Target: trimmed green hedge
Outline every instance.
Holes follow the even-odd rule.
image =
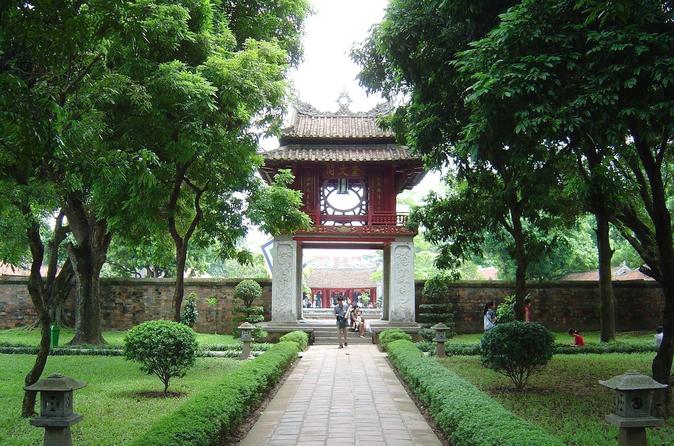
[[[175,411],[155,423],[148,432],[133,441],[130,446],[218,446],[248,414],[253,409],[258,406],[266,394],[278,381],[297,356],[300,348],[297,342],[280,342],[255,359],[247,362],[233,372],[225,374],[219,383],[204,390],[188,400]]]
[[[558,355],[581,354],[623,353],[625,354],[638,353],[657,352],[657,347],[650,344],[632,344],[613,342],[612,343],[596,344],[587,344],[583,347],[575,347],[570,345],[556,344],[553,347],[553,354]],[[469,356],[480,355],[481,351],[479,343],[469,344],[459,344],[445,343],[446,355],[462,355]],[[426,345],[421,345],[422,351],[427,351]]]
[[[309,337],[307,333],[303,331],[294,331],[281,336],[279,339],[280,342],[293,342],[297,343],[301,351],[304,351],[308,345],[308,341]]]
[[[80,346],[76,347],[61,347],[50,349],[50,355],[59,356],[76,356],[80,355],[101,356],[119,356],[123,355],[123,350],[116,348],[105,348],[89,346]],[[205,345],[200,348],[197,356],[213,356],[237,358],[242,352],[242,344],[226,344],[224,345]],[[0,343],[0,354],[37,354],[39,348],[20,344]],[[271,348],[273,344],[265,343],[252,343],[251,348],[253,355],[257,355]],[[223,352],[222,356],[211,352]]]
[[[450,313],[432,313],[419,313],[417,319],[419,323],[429,324],[433,324],[441,322],[445,322],[451,319],[454,316]]]
[[[379,334],[378,341],[384,350],[388,350],[387,349],[388,344],[397,340],[401,340],[412,341],[411,336],[407,333],[404,332],[400,329],[396,328],[394,329],[388,329],[383,331]]]
[[[419,313],[441,313],[446,312],[448,308],[448,304],[444,303],[442,304],[419,304],[418,309]]]
[[[534,425],[518,418],[490,397],[431,358],[425,358],[412,342],[404,340],[392,341],[388,346],[389,359],[420,400],[424,403],[439,426],[455,446],[482,446],[487,445],[510,446],[564,446],[563,442]]]

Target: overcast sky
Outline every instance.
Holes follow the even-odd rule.
[[[350,107],[352,111],[367,111],[383,100],[379,95],[366,95],[356,79],[360,68],[350,60],[349,53],[352,47],[366,38],[371,27],[382,20],[388,0],[310,0],[314,13],[306,20],[304,38],[304,60],[296,69],[292,69],[289,75],[299,99],[325,111],[336,111],[338,107],[336,100],[342,91],[347,91],[353,102]],[[414,195],[420,198],[438,184],[438,175],[428,174],[420,184],[413,189]],[[252,250],[271,238],[255,231],[248,236],[248,244]],[[278,142],[275,138],[263,142],[262,146],[266,150],[278,147]],[[339,250],[334,250],[335,255],[341,255]]]

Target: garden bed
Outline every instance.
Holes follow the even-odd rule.
[[[543,372],[532,377],[526,390],[522,393],[514,393],[509,379],[481,366],[479,357],[456,356],[439,361],[450,370],[489,394],[507,409],[524,419],[554,434],[570,446],[616,446],[618,430],[604,422],[604,416],[609,413],[613,403],[612,392],[596,383],[600,379],[606,379],[633,369],[649,374],[653,354],[638,353],[626,355],[612,353],[608,354],[566,355],[554,356]],[[658,429],[649,429],[649,446],[668,446],[674,444],[674,418],[670,418],[665,427]]]
[[[84,420],[73,427],[73,443],[79,446],[107,445],[112,446],[128,444],[131,440],[149,429],[152,424],[173,411],[204,388],[213,385],[239,366],[242,362],[224,358],[198,358],[195,367],[190,369],[185,377],[173,380],[169,390],[178,394],[165,399],[161,394],[163,386],[156,377],[143,374],[136,365],[119,357],[60,356],[49,358],[44,376],[56,372],[87,382],[88,386],[75,392],[74,406],[76,411],[84,416]],[[23,355],[0,355],[0,445],[9,446],[40,445],[44,431],[29,425],[29,421],[19,416],[23,394],[23,379],[35,360],[35,356]]]

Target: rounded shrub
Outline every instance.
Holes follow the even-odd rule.
[[[188,369],[194,365],[198,347],[194,331],[186,325],[172,321],[157,320],[145,322],[131,329],[124,339],[124,357],[128,360],[138,362],[142,371],[148,374],[153,374],[160,378],[164,386],[164,392],[166,394],[171,377],[183,377]]]
[[[484,334],[481,344],[481,361],[484,366],[509,377],[517,390],[523,390],[530,376],[544,367],[553,356],[554,336],[541,324],[516,321],[498,325]]]
[[[292,331],[280,337],[279,340],[281,342],[293,342],[297,344],[300,350],[304,350],[307,348],[308,344],[309,337],[307,333],[303,331]]]
[[[443,275],[437,275],[427,280],[424,285],[422,292],[425,301],[431,303],[440,303],[448,300],[450,288],[449,287],[449,278]]]
[[[259,299],[262,295],[262,287],[255,280],[246,279],[237,284],[234,290],[234,298],[243,302],[243,307],[250,307],[253,303],[255,299]]]

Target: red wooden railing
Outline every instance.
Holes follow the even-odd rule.
[[[408,217],[408,213],[376,211],[366,215],[333,215],[313,213],[307,213],[312,221],[313,225],[318,226],[323,225],[324,222],[349,223],[357,222],[363,225],[376,226],[403,226],[407,223]]]

